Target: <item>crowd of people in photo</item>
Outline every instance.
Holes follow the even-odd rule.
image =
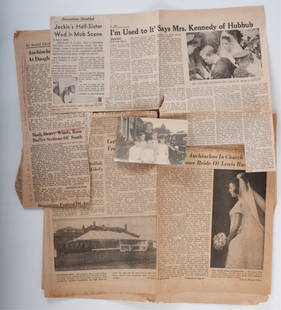
[[[187,34],[187,45],[189,65],[189,72],[190,80],[218,79],[231,78],[240,78],[260,76],[261,74],[261,54],[259,33],[257,29],[252,29],[252,32],[243,32],[239,30],[206,32],[191,33]]]

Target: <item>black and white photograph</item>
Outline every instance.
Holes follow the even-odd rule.
[[[116,144],[116,149],[114,161],[121,162],[156,164],[167,165],[182,165],[185,161],[185,155],[187,140],[188,121],[184,120],[177,120],[153,118],[118,117]]]
[[[65,79],[60,79],[56,81],[53,81],[53,102],[56,104],[68,104],[73,102],[76,93],[77,83],[77,78],[67,78]]]
[[[264,247],[264,232],[265,216],[266,194],[266,172],[250,173],[245,173],[245,171],[233,170],[214,170],[214,176],[213,199],[212,224],[211,261],[211,267],[216,268],[243,269],[255,269],[259,270],[263,269]]]
[[[142,217],[128,217],[106,218],[56,220],[54,223],[54,246],[55,256],[54,263],[56,271],[92,270],[101,269],[156,269],[156,217],[150,216]]]
[[[260,77],[262,74],[262,60],[260,38],[259,29],[255,28],[247,29],[233,30],[228,31],[190,32],[186,34],[187,44],[189,79],[194,80],[219,79],[239,78]]]

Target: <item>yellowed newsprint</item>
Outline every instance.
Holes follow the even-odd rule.
[[[50,73],[50,46],[49,31],[20,31],[15,33],[14,39],[17,69],[19,96],[22,126],[23,152],[24,159],[21,167],[23,183],[21,193],[23,207],[84,205],[90,201],[90,179],[88,157],[88,115],[84,113],[55,115],[51,113],[52,90]]]
[[[44,277],[44,288],[46,297],[76,297],[132,300],[137,301],[192,302],[254,304],[266,300],[270,291],[271,271],[272,221],[275,202],[275,173],[269,172],[245,173],[245,160],[244,149],[240,147],[190,147],[187,152],[185,166],[146,165],[130,163],[113,163],[113,158],[115,149],[114,139],[117,123],[116,115],[105,116],[101,114],[93,117],[91,126],[90,149],[91,176],[95,183],[92,189],[92,202],[88,209],[82,208],[45,208]]]
[[[56,112],[91,111],[112,111],[145,110],[157,109],[162,104],[160,117],[167,118],[171,115],[180,114],[185,118],[191,119],[189,129],[194,136],[190,144],[195,146],[244,144],[246,154],[246,172],[275,171],[275,155],[274,151],[270,79],[264,8],[260,6],[252,7],[183,11],[167,11],[163,10],[143,13],[68,17],[51,17],[51,63],[53,86],[52,110]]]

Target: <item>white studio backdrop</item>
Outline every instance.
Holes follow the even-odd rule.
[[[278,202],[274,218],[273,267],[272,293],[267,303],[254,306],[238,306],[191,304],[160,304],[80,299],[45,299],[41,287],[43,210],[24,210],[19,203],[14,188],[14,184],[19,162],[22,143],[20,117],[13,43],[13,33],[17,30],[36,30],[49,28],[49,16],[96,14],[106,14],[138,12],[159,9],[197,9],[261,5],[265,5],[271,71],[273,104],[274,112],[281,116],[281,93],[280,62],[281,58],[280,39],[280,0],[202,0],[198,1],[186,0],[171,0],[161,1],[145,0],[139,1],[121,0],[117,1],[111,0],[51,0],[47,1],[37,0],[0,0],[0,89],[0,119],[0,137],[1,141],[0,162],[0,284],[0,309],[113,309],[117,310],[136,309],[170,310],[179,309],[205,310],[224,309],[281,309],[281,246],[281,215],[280,190],[278,194]],[[280,133],[278,129],[277,145],[280,145]],[[281,160],[278,150],[277,158]]]

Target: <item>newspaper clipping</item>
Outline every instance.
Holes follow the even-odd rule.
[[[24,187],[22,191],[23,207],[52,206],[84,205],[90,201],[90,179],[87,149],[88,139],[88,116],[82,113],[74,114],[52,114],[50,107],[52,98],[50,68],[50,48],[49,31],[25,31],[16,33],[14,37],[18,79],[19,93],[22,121],[24,166],[22,175]]]
[[[54,93],[52,109],[57,112],[88,111],[111,111],[150,110],[157,109],[162,104],[160,111],[162,118],[173,118],[181,113],[183,119],[188,119],[191,144],[195,146],[208,145],[226,145],[241,144],[245,145],[246,159],[246,172],[275,171],[275,158],[268,58],[265,30],[265,19],[263,7],[245,7],[239,8],[187,11],[160,11],[132,14],[121,14],[106,16],[99,16],[101,24],[106,25],[110,28],[107,47],[104,35],[103,52],[110,50],[110,65],[103,67],[110,79],[109,86],[109,96],[99,98],[99,103],[91,99],[88,103],[73,95],[81,79],[77,77],[80,71],[76,65],[75,76],[68,76],[63,86],[59,86],[64,71],[52,71]],[[88,29],[96,22],[87,20],[88,16],[81,17],[52,17],[51,25],[52,54],[60,56],[51,59],[51,67],[63,68],[67,62],[73,66],[77,62],[88,62],[88,57],[95,58],[94,49],[87,49],[87,53],[75,51],[75,63],[66,51],[72,50],[69,45],[75,49],[77,37],[68,35],[66,46],[64,36],[56,35],[54,30],[58,20],[68,21],[75,30],[85,18],[89,24]],[[97,38],[85,35],[82,39],[85,44],[92,44]],[[91,75],[86,75],[84,83],[91,85],[95,81]],[[61,104],[56,104],[57,93],[62,99]]]
[[[111,292],[121,289],[129,294],[134,290],[142,290],[149,295],[155,290],[157,239],[157,203],[156,198],[157,174],[156,165],[147,165],[123,163],[117,163],[113,161],[116,145],[116,133],[118,116],[128,117],[132,116],[155,117],[155,112],[140,112],[106,113],[96,113],[92,116],[89,149],[89,155],[92,187],[91,192],[91,201],[89,205],[81,208],[46,208],[45,213],[47,218],[48,240],[53,245],[51,249],[48,243],[45,248],[46,260],[44,278],[45,292],[47,296],[63,296],[66,290],[77,287],[77,295],[84,295],[89,283],[99,283],[99,290]],[[131,277],[138,280],[134,285],[130,281]],[[55,272],[50,274],[50,268],[54,268]]]
[[[160,19],[162,27],[160,34],[160,77],[161,93],[164,97],[164,102],[160,111],[161,117],[168,118],[182,113],[182,119],[189,120],[190,143],[195,146],[208,145],[244,144],[246,156],[246,168],[247,172],[262,171],[275,171],[275,159],[269,69],[266,37],[265,30],[265,19],[263,7],[245,7],[237,8],[189,11],[160,11]]]
[[[63,17],[51,17],[51,26],[52,58],[51,63],[54,92],[52,109],[57,112],[88,111],[120,111],[157,109],[159,105],[159,96],[158,51],[156,26],[158,22],[158,11],[145,13]],[[65,100],[63,92],[68,93]]]
[[[167,165],[179,165],[184,164],[187,138],[187,121],[181,120],[146,118],[133,118],[119,117],[116,136],[116,150],[114,160],[122,162],[145,163]]]
[[[86,218],[77,217],[68,218],[56,215],[56,209],[46,209],[45,214],[49,231],[44,253],[45,260],[45,295],[52,297],[67,296],[71,295],[113,298],[135,300],[174,301],[190,301],[236,303],[255,303],[266,300],[270,290],[271,266],[271,229],[274,206],[275,181],[273,173],[245,173],[245,161],[243,148],[198,148],[192,147],[187,150],[185,166],[178,167],[166,166],[157,166],[157,186],[155,190],[157,197],[157,210],[149,216],[131,214],[106,218],[102,217]],[[100,260],[106,251],[110,252],[106,259]],[[202,285],[204,285],[204,296],[202,296]],[[145,185],[137,187],[142,190]],[[155,254],[158,260],[155,265]]]
[[[51,70],[53,85],[53,98],[54,108],[62,106],[75,109],[77,102],[94,105],[98,108],[103,106],[103,98],[109,94],[109,66],[110,52],[108,48],[110,36],[109,35],[110,26],[109,21],[109,16],[99,16],[64,17],[51,17],[51,41],[52,45],[51,62]]]

